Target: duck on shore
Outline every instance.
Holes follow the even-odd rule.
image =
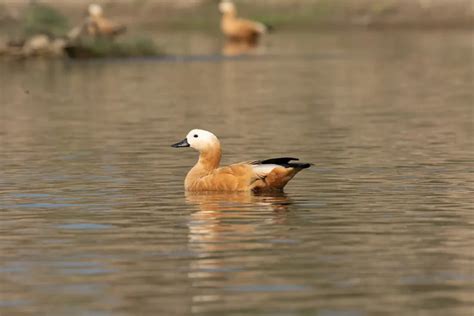
[[[73,29],[69,32],[68,37],[72,40],[79,38],[84,35],[94,37],[102,37],[111,39],[119,35],[124,33],[126,30],[126,26],[122,24],[112,21],[104,16],[104,12],[102,7],[98,4],[89,4],[87,11],[87,16],[81,25]]]

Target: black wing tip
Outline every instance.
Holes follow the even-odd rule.
[[[275,31],[275,27],[271,24],[265,23],[263,23],[265,26],[269,34],[270,33],[271,33]]]
[[[290,163],[289,166],[294,168],[301,169],[305,169],[310,167],[314,165],[315,164],[309,163]]]
[[[291,167],[291,168],[304,169],[311,167],[313,164],[309,163],[289,162],[292,161],[299,161],[299,159],[298,158],[290,157],[282,157],[278,158],[275,158],[258,161],[253,162],[253,164],[274,164],[282,166],[286,168]]]
[[[274,158],[258,161],[259,164],[287,164],[291,161],[296,161],[300,160],[298,158],[290,157],[282,157],[278,158]]]

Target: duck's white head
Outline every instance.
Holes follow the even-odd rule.
[[[227,13],[234,13],[236,12],[236,8],[233,2],[229,0],[222,0],[219,4],[219,11],[224,14]]]
[[[170,146],[177,148],[184,147],[190,147],[195,149],[200,152],[206,151],[214,149],[220,149],[220,143],[217,137],[212,133],[208,131],[199,129],[194,129],[189,132],[184,140]]]
[[[88,12],[90,16],[101,16],[103,14],[103,10],[101,6],[98,4],[93,3],[88,6]]]

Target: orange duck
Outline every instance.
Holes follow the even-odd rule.
[[[110,37],[112,38],[116,36],[125,32],[126,28],[124,25],[114,22],[104,17],[103,10],[101,6],[97,4],[91,4],[88,8],[88,16],[86,24],[86,28],[87,34],[94,36]]]
[[[299,159],[287,157],[237,163],[226,166],[219,167],[221,156],[221,147],[218,138],[211,132],[199,129],[193,129],[188,134],[184,140],[171,146],[176,148],[185,147],[191,147],[197,150],[200,154],[198,162],[195,165],[187,174],[185,181],[185,190],[190,191],[251,191],[255,192],[282,191],[286,184],[300,171],[311,166],[309,163],[304,163],[290,162]]]
[[[231,41],[242,41],[255,44],[263,34],[267,33],[269,29],[266,25],[262,23],[241,18],[237,17],[237,12],[235,4],[229,0],[222,0],[219,5],[219,10],[222,14],[221,23],[221,29],[224,35]]]

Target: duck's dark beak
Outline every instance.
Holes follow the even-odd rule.
[[[185,139],[179,142],[172,145],[170,146],[175,148],[186,147],[190,147],[190,146],[186,138]]]

